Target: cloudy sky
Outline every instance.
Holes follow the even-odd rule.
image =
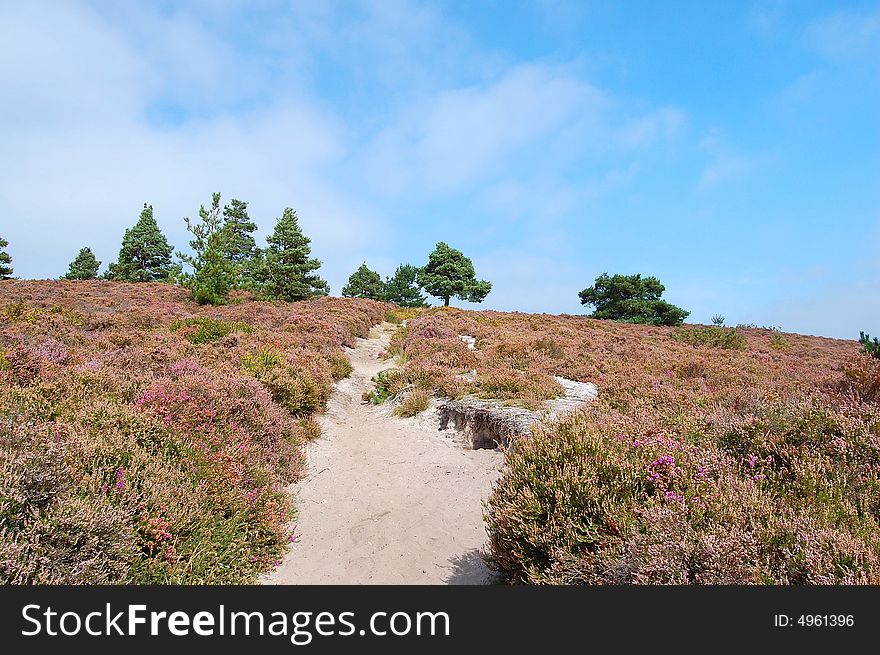
[[[880,331],[880,2],[652,2],[544,1],[420,2],[413,0],[262,2],[3,2],[0,6],[0,234],[9,241],[17,277],[58,277],[82,245],[89,245],[106,264],[115,258],[124,229],[134,223],[144,202],[152,203],[160,226],[178,248],[188,243],[182,217],[195,215],[213,191],[248,201],[263,240],[286,205],[296,209],[335,294],[362,260],[386,275],[401,261],[421,265],[436,242],[443,239],[473,257],[478,274],[495,284],[483,307],[510,310],[582,313],[576,294],[603,271],[657,275],[666,285],[668,299],[691,310],[695,323],[723,313],[730,323],[754,323],[814,334],[853,338],[859,330]]]

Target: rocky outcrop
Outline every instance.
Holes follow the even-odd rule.
[[[441,431],[451,427],[461,433],[467,443],[474,449],[508,446],[518,438],[529,437],[535,425],[553,421],[579,408],[597,397],[598,389],[594,384],[573,381],[556,376],[556,380],[566,392],[562,397],[548,401],[546,410],[534,411],[516,407],[506,406],[496,400],[489,400],[468,396],[458,400],[447,400],[438,405],[437,414],[440,421],[439,427]]]

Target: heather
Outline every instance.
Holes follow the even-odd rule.
[[[278,561],[290,537],[288,526],[293,510],[284,488],[302,473],[302,444],[319,433],[313,416],[324,408],[332,383],[352,370],[341,349],[382,319],[389,306],[367,300],[321,298],[297,303],[264,303],[243,292],[233,292],[227,305],[208,309],[195,304],[184,289],[157,283],[6,281],[0,283],[0,580],[9,583],[246,583]]]
[[[500,572],[509,580],[535,583],[662,584],[877,584],[880,577],[880,365],[854,342],[780,333],[769,329],[690,326],[678,328],[624,324],[581,317],[433,310],[409,320],[393,339],[392,350],[406,357],[401,382],[456,397],[468,393],[536,407],[554,394],[552,375],[598,384],[598,401],[516,443],[508,453],[502,475],[485,507],[490,555]],[[459,335],[476,337],[476,350],[468,350]]]

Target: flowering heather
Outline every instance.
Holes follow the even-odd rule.
[[[512,402],[532,404],[552,396],[552,375],[598,384],[599,400],[558,423],[539,430],[508,453],[503,474],[486,506],[491,555],[500,570],[512,580],[543,583],[808,584],[880,583],[880,368],[877,361],[858,352],[858,342],[786,334],[783,349],[777,332],[737,327],[736,348],[700,339],[681,339],[682,329],[623,324],[578,317],[447,310],[426,312],[408,321],[391,346],[408,357],[404,375],[446,393],[498,394]],[[466,354],[456,336],[476,336],[476,350]],[[456,374],[475,368],[477,380],[464,383]]]
[[[389,306],[367,300],[325,298],[293,304],[257,302],[242,292],[226,307],[206,309],[189,302],[187,291],[159,283],[16,281],[0,281],[0,581],[18,583],[245,583],[277,561],[289,539],[287,526],[293,509],[283,488],[301,473],[303,443],[318,433],[312,415],[324,406],[332,381],[348,373],[342,347],[380,321]],[[277,353],[272,375],[257,375],[242,364],[265,352]]]

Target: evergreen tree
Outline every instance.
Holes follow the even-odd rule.
[[[11,265],[12,259],[10,255],[5,251],[9,244],[7,240],[0,238],[0,279],[9,279],[12,277],[13,269]]]
[[[383,299],[403,307],[427,307],[425,296],[421,294],[417,280],[419,268],[408,264],[398,266],[393,277],[387,279],[384,285]]]
[[[479,303],[483,301],[491,290],[492,286],[490,282],[476,279],[472,261],[459,251],[440,241],[434,251],[430,254],[428,264],[419,271],[417,275],[418,284],[423,287],[429,294],[444,300],[444,306],[448,306],[451,297],[455,296],[463,300]]]
[[[277,222],[272,235],[267,238],[267,247],[263,252],[262,260],[257,277],[263,296],[269,299],[289,301],[296,301],[329,294],[329,285],[315,273],[322,265],[317,259],[311,258],[310,239],[303,234],[298,224],[296,212],[290,208],[286,208]]]
[[[376,300],[381,300],[384,294],[384,286],[379,273],[369,269],[364,262],[350,277],[342,292],[343,297],[347,297],[366,298]]]
[[[172,248],[160,230],[154,218],[152,206],[145,203],[137,223],[131,228],[125,231],[117,261],[110,264],[105,277],[116,281],[137,282],[168,281],[172,279],[177,271],[172,262]]]
[[[227,234],[226,258],[236,265],[235,286],[239,288],[250,288],[254,286],[254,280],[261,253],[257,247],[253,233],[257,230],[257,226],[248,215],[247,202],[232,198],[230,205],[223,206],[223,224]]]
[[[68,273],[61,279],[72,280],[91,280],[97,278],[97,272],[100,266],[100,262],[88,247],[84,247],[79,252],[75,259],[70,263]]]
[[[610,276],[604,273],[596,279],[594,285],[580,292],[579,296],[582,304],[594,305],[595,311],[589,316],[599,319],[608,319],[624,322],[657,325],[679,325],[690,313],[659,298],[666,289],[657,278],[651,276],[643,278],[640,274]]]
[[[228,236],[221,213],[220,204],[220,193],[213,193],[211,209],[206,210],[204,206],[200,207],[198,224],[185,217],[187,229],[193,236],[190,245],[195,254],[179,253],[181,260],[193,268],[193,272],[182,277],[183,284],[191,290],[193,299],[200,304],[221,304],[225,302],[229,292],[234,287],[237,270],[235,264],[227,258],[226,254],[229,250]]]

